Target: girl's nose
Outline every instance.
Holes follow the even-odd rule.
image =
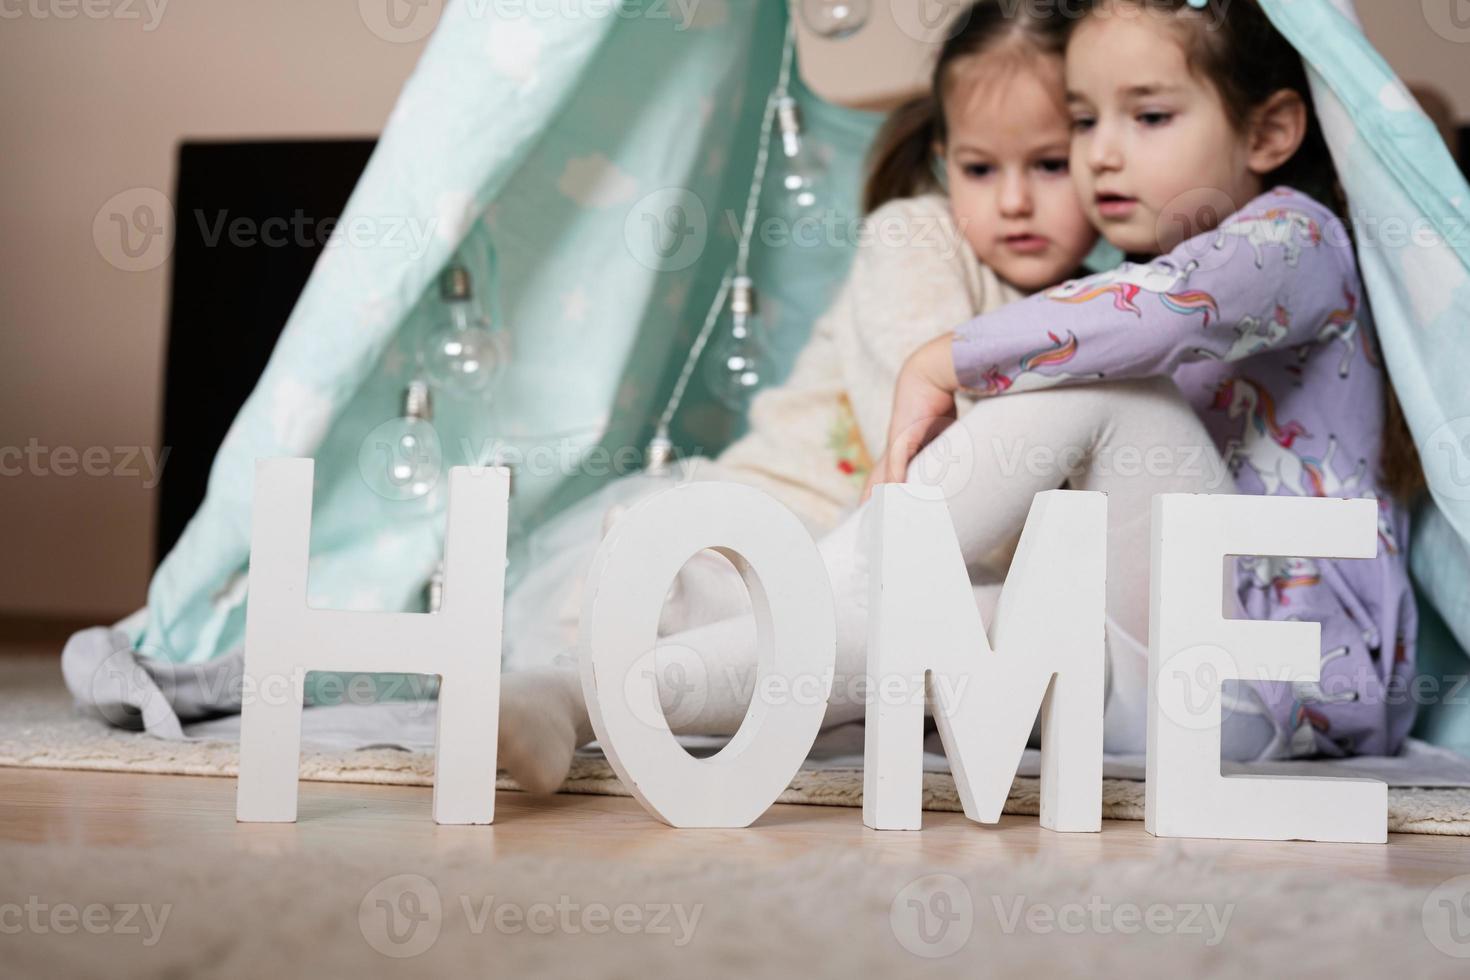
[[[1088,141],[1086,157],[1089,167],[1095,172],[1115,171],[1121,168],[1121,154],[1118,142],[1112,128],[1098,123],[1088,135]]]
[[[1008,217],[1029,214],[1032,205],[1030,186],[1024,175],[1011,172],[1002,181],[999,204],[1002,214]]]

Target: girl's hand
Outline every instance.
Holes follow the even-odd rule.
[[[862,493],[861,502],[865,503],[870,497],[874,486],[881,483],[905,482],[910,461],[933,439],[957,418],[955,392],[959,389],[951,349],[954,333],[947,333],[920,347],[907,359],[900,372],[895,386],[894,403],[885,450],[870,472]]]

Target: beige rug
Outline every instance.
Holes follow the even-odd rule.
[[[55,659],[19,657],[0,659],[0,765],[25,767],[233,777],[237,770],[237,747],[233,742],[169,741],[119,730],[77,713],[62,685]],[[433,759],[431,754],[382,748],[339,752],[302,751],[301,778],[309,780],[432,786]],[[1389,832],[1470,837],[1470,789],[1389,788]],[[862,770],[854,768],[800,771],[777,802],[814,805],[861,807]],[[578,756],[561,792],[616,796],[630,795],[604,758]],[[1106,819],[1143,820],[1144,786],[1138,781],[1104,779],[1103,814]],[[962,808],[952,779],[947,773],[925,773],[923,807],[928,810],[959,812]],[[1039,781],[1033,778],[1017,777],[1004,810],[1006,814],[1035,815],[1039,814]],[[497,784],[500,789],[519,789],[503,774]]]
[[[958,854],[912,861],[872,861],[822,849],[779,863],[714,858],[691,864],[498,855],[492,846],[447,846],[424,858],[377,852],[227,850],[205,863],[189,848],[83,848],[72,844],[0,845],[0,903],[39,908],[38,927],[0,938],[0,977],[289,977],[466,976],[614,978],[775,976],[804,978],[1133,976],[1144,977],[1464,977],[1470,941],[1459,934],[1454,886],[1407,888],[1321,874],[1225,870],[1167,848],[1122,862],[978,861]],[[49,929],[47,915],[67,905],[93,910],[95,929]]]

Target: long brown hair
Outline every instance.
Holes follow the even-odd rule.
[[[1301,147],[1284,165],[1263,177],[1263,187],[1287,185],[1327,205],[1340,217],[1351,236],[1348,208],[1315,109],[1303,61],[1289,41],[1275,28],[1256,0],[1208,0],[1202,9],[1181,0],[1092,0],[1091,11],[1120,3],[1175,13],[1189,67],[1210,82],[1220,94],[1228,117],[1238,131],[1243,131],[1253,110],[1284,88],[1298,93],[1306,106],[1308,127]],[[1379,468],[1379,484],[1401,501],[1408,501],[1426,486],[1419,455],[1390,380],[1385,385],[1384,425]]]
[[[941,189],[934,147],[946,145],[948,128],[944,112],[945,99],[960,64],[986,52],[1009,48],[1017,58],[1041,55],[1063,56],[1066,40],[1068,19],[1057,12],[1055,0],[979,0],[957,15],[937,56],[928,90],[892,111],[880,129],[869,152],[863,200],[864,213],[870,213],[887,202]]]

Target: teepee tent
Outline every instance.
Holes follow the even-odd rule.
[[[551,514],[613,475],[586,464],[593,451],[644,445],[706,311],[730,269],[763,121],[789,38],[786,5],[748,0],[700,0],[685,22],[675,4],[590,5],[575,17],[510,16],[497,4],[450,2],[341,220],[346,228],[405,221],[431,231],[416,250],[387,235],[333,245],[319,262],[257,387],[218,451],[204,504],[153,579],[146,614],[128,621],[127,632],[139,651],[175,662],[204,662],[242,644],[254,460],[282,456],[316,457],[309,601],[332,608],[414,609],[441,552],[444,479],[418,497],[378,479],[379,450],[401,423],[403,391],[416,372],[415,345],[442,314],[436,282],[450,260],[463,264],[511,338],[511,365],[489,400],[439,398],[434,413],[437,469],[524,452],[513,492],[512,583],[516,540]],[[1470,245],[1464,241],[1470,194],[1433,127],[1361,34],[1348,0],[1262,0],[1312,68],[1315,98],[1360,231],[1359,252],[1388,367],[1424,456],[1433,498],[1418,520],[1412,560],[1424,589],[1470,645],[1470,390],[1459,375],[1470,354]],[[781,376],[847,269],[853,236],[828,233],[803,246],[756,240],[750,257]],[[825,162],[827,205],[856,221],[860,163],[879,117],[826,104],[792,80],[809,138]],[[738,432],[739,420],[694,384],[671,434],[683,452],[713,454]],[[1368,241],[1361,228],[1403,221],[1432,231],[1396,246],[1385,236]],[[534,465],[529,449],[558,446]]]
[[[1470,389],[1463,377],[1470,360],[1470,188],[1431,121],[1360,31],[1351,0],[1264,0],[1263,4],[1277,28],[1303,53],[1309,68],[1318,112],[1351,208],[1360,267],[1373,309],[1386,364],[1421,455],[1430,495],[1414,516],[1410,561],[1418,587],[1444,617],[1462,647],[1470,650]]]
[[[207,661],[241,644],[254,460],[280,456],[316,457],[309,598],[313,605],[353,609],[416,609],[441,550],[447,468],[491,459],[516,461],[511,554],[537,524],[604,480],[637,466],[685,355],[732,263],[765,114],[789,41],[784,6],[743,0],[703,0],[693,5],[659,4],[591,4],[579,16],[534,17],[512,4],[449,3],[339,223],[344,229],[414,228],[418,234],[345,236],[324,251],[264,373],[217,453],[204,503],[151,583],[146,614],[126,626],[142,653],[177,662]],[[839,220],[792,248],[754,236],[749,272],[759,282],[775,377],[787,368],[848,267],[861,160],[881,117],[824,104],[792,79],[810,149],[826,163],[827,201]],[[437,279],[451,259],[467,268],[480,298],[511,335],[511,361],[488,400],[435,393],[429,494],[415,497],[382,475],[403,413],[404,389],[420,370],[414,350],[444,314]],[[713,454],[738,433],[740,419],[709,397],[697,373],[672,434],[686,452]]]

